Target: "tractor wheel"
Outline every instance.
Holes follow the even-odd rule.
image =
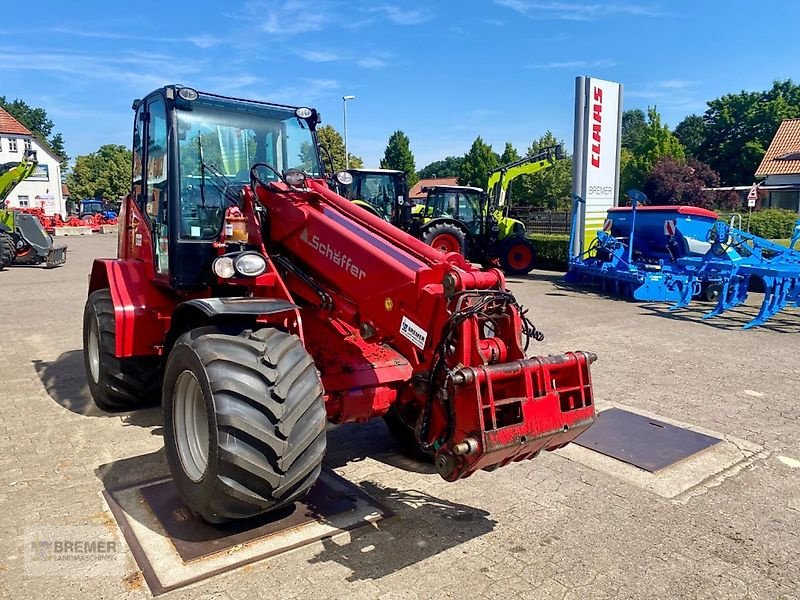
[[[446,223],[439,223],[424,231],[422,235],[422,241],[443,253],[457,252],[466,257],[466,237],[464,231],[455,225]]]
[[[531,242],[526,238],[521,236],[516,236],[505,241],[501,244],[500,255],[500,263],[505,273],[512,275],[524,275],[530,272],[533,268],[535,264],[535,248]]]
[[[383,417],[388,430],[396,442],[401,452],[405,455],[420,462],[433,463],[434,459],[434,455],[422,449],[418,440],[416,433],[411,424],[415,422],[415,418],[413,414],[404,414],[412,411],[404,411],[396,405],[392,405]]]
[[[116,327],[113,303],[109,289],[101,289],[90,294],[84,309],[83,335],[84,363],[90,392],[95,403],[101,409],[108,412],[125,411],[144,407],[158,402],[159,394],[158,360],[154,357],[117,358],[115,354],[116,338]]]
[[[14,260],[14,264],[23,265],[34,265],[39,264],[43,260],[32,246],[26,245],[24,248],[17,250]]]
[[[15,245],[12,236],[4,232],[0,232],[0,270],[3,270],[7,266],[11,265],[14,259],[15,251]]]
[[[163,400],[165,448],[172,475],[182,498],[190,510],[207,522],[216,523],[258,515],[287,505],[305,494],[318,478],[326,445],[326,413],[321,382],[313,361],[297,336],[270,328],[230,335],[208,327],[190,331],[179,338],[169,355],[164,375]]]

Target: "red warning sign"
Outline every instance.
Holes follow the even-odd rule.
[[[664,234],[670,237],[674,236],[676,232],[676,220],[666,220],[664,223]]]

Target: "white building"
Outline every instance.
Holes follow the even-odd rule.
[[[36,171],[12,190],[7,200],[7,207],[43,208],[47,215],[60,214],[66,216],[65,202],[62,195],[60,166],[58,158],[34,136],[30,131],[0,107],[0,164],[21,162],[25,150],[30,147],[37,152],[38,164]]]

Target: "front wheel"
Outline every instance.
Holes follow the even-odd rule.
[[[453,224],[447,223],[440,223],[432,226],[422,233],[422,241],[439,251],[445,254],[453,252],[459,253],[466,257],[466,236],[463,230]]]
[[[520,236],[515,236],[504,241],[500,247],[500,263],[505,273],[512,275],[524,275],[530,272],[533,268],[535,264],[535,247],[527,238]]]
[[[7,266],[11,265],[14,259],[15,253],[16,251],[14,241],[12,236],[4,231],[0,231],[0,270],[3,270]]]
[[[272,328],[235,335],[224,334],[213,328],[203,328],[188,332],[177,341],[168,358],[162,387],[166,455],[176,485],[182,498],[191,511],[208,522],[217,523],[254,516],[285,506],[304,495],[318,478],[326,445],[326,415],[320,378],[313,361],[298,337]]]

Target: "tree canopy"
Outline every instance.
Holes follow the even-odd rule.
[[[682,120],[676,127],[674,131],[676,138],[680,141],[684,148],[687,155],[696,158],[705,139],[706,133],[706,126],[702,117],[697,115],[689,115]]]
[[[458,177],[464,158],[463,156],[448,156],[441,160],[432,162],[420,170],[417,174],[419,179],[453,177]]]
[[[746,185],[753,181],[755,171],[783,119],[800,117],[800,86],[789,80],[775,81],[770,90],[751,92],[744,91],[734,94],[728,94],[709,102],[703,120],[705,126],[704,139],[698,150],[698,157],[719,173],[722,185]]]
[[[662,124],[660,115],[655,107],[649,107],[647,114],[647,121],[636,146],[629,148],[625,148],[621,155],[620,166],[620,197],[624,199],[626,192],[632,188],[641,188],[654,166],[662,157],[669,156],[680,162],[685,162],[685,153],[681,144],[667,126]]]
[[[552,209],[569,207],[571,199],[572,165],[572,159],[570,157],[558,161],[550,167],[535,174],[522,176],[512,183],[514,203],[518,205],[525,205],[547,207]],[[552,132],[546,131],[542,136],[532,142],[527,151],[527,155],[533,155],[548,147],[561,143],[563,148],[563,142],[556,139]]]
[[[690,205],[705,208],[713,208],[714,193],[703,188],[717,187],[719,183],[719,176],[709,166],[694,159],[688,161],[682,161],[670,156],[664,156],[656,162],[643,184],[642,190],[648,197],[650,203],[656,205]]]
[[[407,182],[409,187],[413,186],[419,179],[416,170],[413,154],[410,149],[410,140],[404,132],[398,130],[391,134],[384,153],[384,157],[380,162],[380,168],[400,170],[406,172]]]
[[[47,115],[46,110],[40,107],[32,107],[23,100],[17,99],[10,101],[4,96],[0,96],[0,108],[4,109],[34,134],[38,138],[47,144],[60,160],[64,167],[69,158],[65,151],[63,138],[60,133],[53,134],[54,123]]]
[[[623,112],[621,122],[621,147],[629,149],[633,149],[639,146],[644,135],[647,123],[645,113],[640,109],[630,109]]]
[[[129,149],[122,145],[107,144],[100,147],[96,152],[76,157],[74,166],[67,176],[67,182],[72,197],[77,199],[90,198],[106,198],[112,200],[116,200],[130,192],[132,155]]]
[[[479,135],[473,143],[469,151],[465,155],[458,176],[458,181],[459,185],[473,186],[478,187],[485,188],[488,180],[489,172],[499,166],[499,157],[492,149],[491,145],[485,143]]]
[[[330,154],[332,158],[335,172],[346,169],[344,141],[342,136],[335,128],[330,125],[326,125],[317,129],[318,142],[321,148],[325,148]],[[363,168],[363,159],[348,152],[349,156],[349,168]],[[305,156],[303,163],[311,164],[311,160],[308,156],[311,151],[310,145],[305,145],[301,150],[301,156]],[[320,153],[321,159],[326,170],[330,169],[327,153],[321,149]]]

